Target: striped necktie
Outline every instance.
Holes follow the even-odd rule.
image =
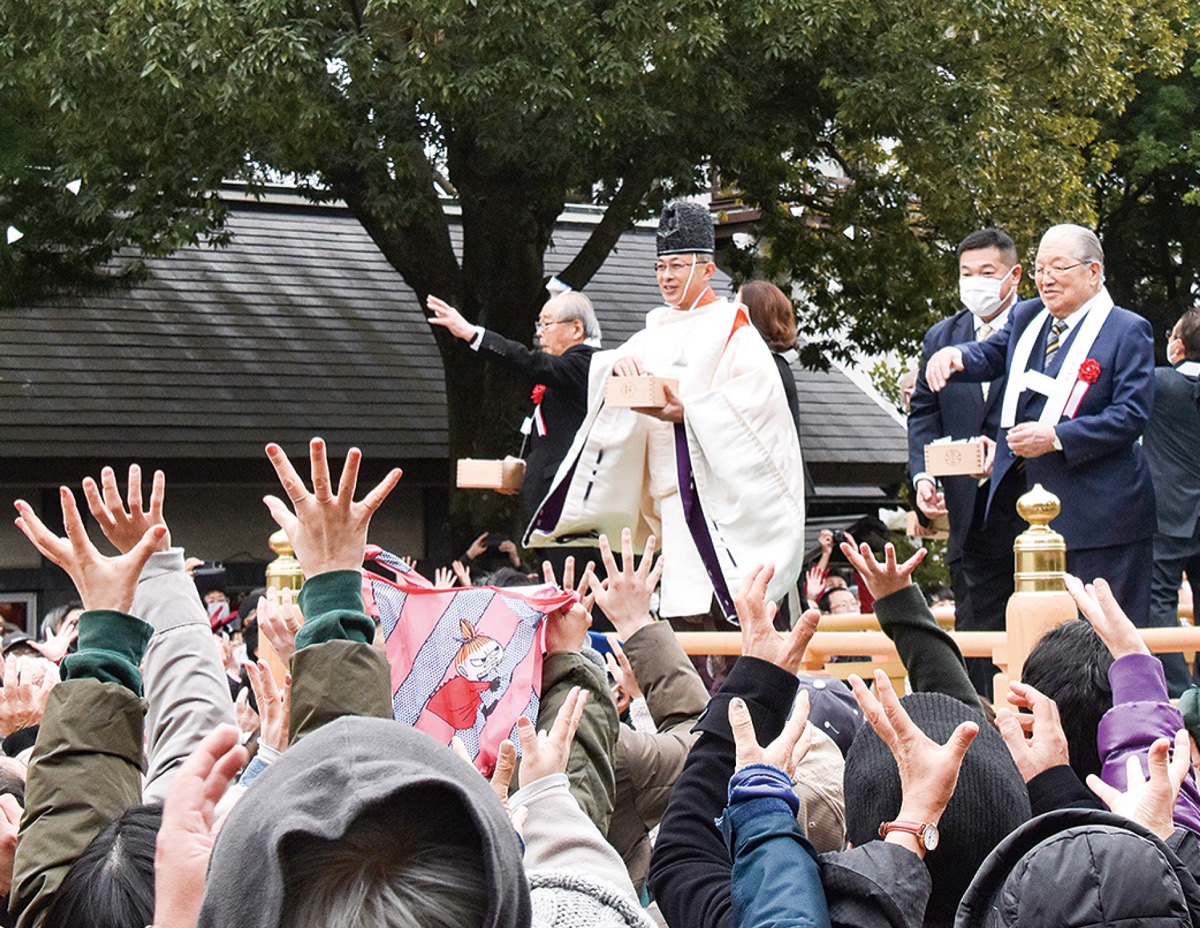
[[[976,332],[976,341],[984,341],[994,333],[994,329],[986,322],[981,324]],[[985,402],[989,399],[989,393],[990,383],[984,381],[981,385],[983,398]]]
[[[1047,339],[1044,358],[1043,370],[1049,367],[1050,363],[1060,347],[1060,340],[1063,333],[1067,328],[1066,320],[1056,319],[1053,324]]]

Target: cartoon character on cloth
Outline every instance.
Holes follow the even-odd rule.
[[[464,642],[454,658],[454,674],[434,692],[426,706],[427,710],[458,730],[473,728],[482,703],[481,694],[499,687],[498,668],[504,656],[504,650],[500,643],[491,637],[477,634],[475,627],[468,621],[460,620],[460,629]],[[496,703],[484,709],[485,718]]]

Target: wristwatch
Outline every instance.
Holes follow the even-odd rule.
[[[935,823],[921,823],[897,820],[883,823],[879,826],[878,833],[881,839],[885,838],[890,831],[897,831],[914,835],[923,851],[928,852],[935,850],[940,840],[939,832]]]

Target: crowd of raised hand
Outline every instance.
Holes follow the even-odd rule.
[[[307,480],[277,444],[266,447],[284,492],[264,502],[291,542],[307,579],[297,599],[270,591],[258,611],[259,632],[290,672],[278,680],[266,663],[247,663],[256,737],[246,742],[217,639],[165,519],[166,479],[155,473],[147,506],[136,468],[123,496],[110,469],[82,485],[88,508],[119,555],[104,556],[89,539],[71,491],[61,490],[65,538],[49,530],[27,504],[17,500],[17,525],[42,554],[68,573],[83,604],[76,648],[6,662],[0,708],[6,757],[0,767],[0,888],[8,895],[9,923],[24,926],[581,926],[935,926],[1200,924],[1200,797],[1192,767],[1200,699],[1169,702],[1161,669],[1102,582],[1067,581],[1084,618],[1047,634],[997,712],[977,697],[953,640],[937,625],[910,577],[922,553],[900,564],[889,545],[879,561],[866,545],[840,547],[873,596],[877,616],[905,663],[911,694],[901,695],[881,670],[871,680],[814,678],[799,671],[821,616],[810,609],[783,632],[765,595],[773,567],[753,566],[736,598],[742,655],[711,697],[669,627],[650,610],[663,565],[652,543],[636,558],[627,530],[617,551],[601,537],[604,581],[591,568],[542,578],[566,591],[569,604],[546,617],[538,719],[519,718],[486,780],[459,739],[447,744],[393,719],[393,678],[377,622],[364,609],[361,572],[370,521],[401,477],[396,469],[356,501],[360,453],[350,450],[334,485],[323,441],[313,439]],[[602,658],[588,633],[593,602],[614,626],[612,651]]]

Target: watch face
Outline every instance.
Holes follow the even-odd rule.
[[[935,850],[939,842],[939,833],[937,827],[932,824],[926,824],[923,829],[920,836],[926,851],[931,851]]]

